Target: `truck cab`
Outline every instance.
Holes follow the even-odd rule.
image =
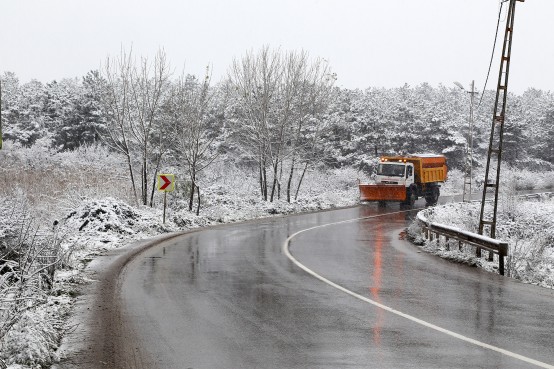
[[[379,184],[389,184],[402,185],[408,189],[415,181],[414,177],[415,173],[413,164],[404,160],[392,161],[385,159],[383,159],[379,164],[377,168],[377,173],[374,181]]]

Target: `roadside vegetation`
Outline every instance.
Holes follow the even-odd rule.
[[[97,255],[137,239],[167,232],[263,217],[353,205],[358,202],[358,180],[369,181],[379,155],[429,152],[446,154],[451,171],[442,194],[461,192],[467,140],[468,97],[456,87],[421,85],[386,89],[348,90],[333,86],[337,78],[324,60],[310,57],[306,52],[288,52],[266,48],[237,58],[229,70],[229,79],[213,82],[208,68],[204,76],[174,75],[162,50],[152,58],[136,58],[130,50],[106,59],[102,70],[92,71],[80,79],[68,79],[45,84],[35,81],[21,83],[12,72],[1,75],[3,144],[0,153],[0,358],[13,368],[48,367],[58,360],[56,350],[67,327],[65,320],[81,284],[90,282],[84,270],[88,262]],[[511,164],[501,175],[510,190],[544,188],[554,184],[554,94],[531,89],[520,96],[510,95],[510,118],[505,137],[505,160]],[[509,196],[502,200],[502,236],[511,243],[510,276],[552,288],[552,223],[552,200],[529,204]],[[475,113],[474,154],[475,191],[479,190],[488,141],[489,113],[495,96],[492,91],[484,92],[482,108]],[[472,204],[451,204],[427,210],[437,220],[473,231],[478,217]],[[167,221],[162,223],[163,196],[155,190],[155,180],[158,173],[175,173],[177,180],[176,192],[169,194]]]

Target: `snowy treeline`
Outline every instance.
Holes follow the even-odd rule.
[[[299,196],[305,171],[312,167],[352,167],[369,170],[380,154],[428,152],[443,153],[449,158],[449,167],[462,169],[468,140],[469,95],[454,85],[433,87],[427,84],[386,89],[347,90],[333,86],[336,77],[324,60],[310,58],[305,52],[285,52],[266,48],[256,53],[248,53],[235,60],[226,79],[212,83],[209,69],[205,76],[175,75],[161,50],[153,59],[137,58],[129,51],[107,59],[101,71],[92,71],[80,79],[66,79],[45,84],[35,81],[21,84],[13,73],[3,73],[2,78],[3,93],[2,110],[4,139],[29,147],[42,139],[56,151],[73,150],[80,146],[101,142],[126,158],[128,175],[138,204],[152,203],[154,175],[168,165],[180,168],[188,179],[190,188],[199,190],[203,171],[216,157],[233,165],[250,167],[259,179],[258,193],[269,201],[282,197],[290,200]],[[521,95],[509,94],[507,121],[505,127],[503,160],[518,168],[552,170],[554,163],[554,97],[553,93],[530,89]],[[483,96],[477,96],[474,130],[474,166],[482,166],[487,151],[494,91],[486,91]],[[193,208],[194,191],[190,191],[189,208]]]

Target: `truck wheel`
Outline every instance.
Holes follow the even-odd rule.
[[[412,191],[410,191],[408,201],[408,205],[410,206],[414,206],[416,199],[416,194]]]
[[[427,206],[432,206],[437,204],[439,196],[440,196],[440,191],[438,187],[434,187],[431,192],[430,194],[425,197]]]
[[[400,204],[405,205],[411,207],[415,204],[416,199],[416,195],[414,191],[410,190],[408,190],[406,196],[407,196],[405,201],[402,203]]]
[[[379,208],[383,208],[386,207],[386,202],[384,201],[378,201],[378,206]]]

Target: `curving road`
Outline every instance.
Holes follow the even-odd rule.
[[[159,368],[521,368],[554,367],[554,291],[519,283],[475,268],[451,263],[425,253],[401,238],[401,233],[414,211],[400,211],[395,205],[383,210],[369,205],[353,208],[216,227],[186,234],[112,256],[108,266],[98,272],[100,281],[89,323],[93,328],[82,338],[88,342],[78,353],[69,357],[60,367]]]

